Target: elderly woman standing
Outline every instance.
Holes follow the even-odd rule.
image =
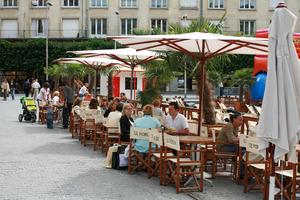
[[[160,122],[155,118],[152,117],[153,113],[153,109],[152,105],[148,104],[143,107],[143,112],[144,116],[141,118],[136,119],[134,123],[134,127],[141,128],[160,128],[161,126]],[[148,153],[149,147],[149,142],[148,140],[144,140],[138,139],[135,143],[135,148],[138,152],[143,153]]]

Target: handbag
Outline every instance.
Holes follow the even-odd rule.
[[[124,153],[127,146],[119,146],[117,152],[113,152],[112,157],[112,168],[115,169],[119,170],[123,169],[127,169],[128,165],[128,155],[127,157]]]

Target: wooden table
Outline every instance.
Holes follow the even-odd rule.
[[[183,143],[188,144],[186,143],[195,144],[213,144],[213,139],[211,138],[200,136],[179,136],[180,143]]]

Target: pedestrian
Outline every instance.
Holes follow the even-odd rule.
[[[13,101],[15,99],[15,95],[16,85],[14,81],[15,80],[11,80],[10,85],[10,87],[11,97]]]
[[[41,106],[44,106],[48,104],[51,99],[50,89],[49,84],[48,82],[45,82],[42,89],[40,91],[37,98],[40,102],[39,102]]]
[[[1,85],[3,95],[4,99],[5,102],[7,99],[8,94],[10,91],[10,89],[8,81],[5,79],[4,80]]]
[[[66,82],[64,85],[63,91],[64,99],[65,99],[64,103],[63,112],[63,128],[66,129],[68,128],[69,118],[70,112],[71,112],[75,94],[73,90],[69,85],[70,85],[69,82]]]
[[[35,79],[31,85],[31,86],[33,93],[33,99],[36,100],[37,100],[37,99],[39,92],[40,87],[41,87],[38,81],[38,79]]]
[[[29,79],[26,79],[23,85],[23,89],[26,97],[30,96],[29,95],[30,89],[30,84]]]
[[[79,96],[82,100],[84,96],[87,92],[88,94],[88,85],[89,87],[88,83],[86,83],[80,88],[79,92]]]
[[[224,87],[222,82],[220,82],[218,86],[219,86],[219,88],[220,94],[219,92],[220,97],[222,97],[224,93]]]

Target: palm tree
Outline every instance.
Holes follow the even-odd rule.
[[[208,80],[207,72],[205,71],[217,70],[220,66],[224,66],[224,62],[225,63],[231,62],[230,61],[229,57],[225,55],[226,56],[219,56],[215,58],[209,60],[206,64],[206,70],[204,69],[204,78],[205,76],[204,86],[203,107],[203,113],[206,124],[215,124],[216,120],[215,121],[214,109],[212,103],[211,85]],[[190,25],[186,27],[183,27],[178,24],[170,25],[169,30],[169,34],[178,34],[192,32],[203,32],[218,33],[222,33],[222,23],[224,19],[225,14],[217,25],[211,23],[207,20],[203,18],[199,18],[198,20],[192,21]],[[190,75],[195,77],[197,82],[199,96],[200,96],[200,92],[199,88],[201,87],[201,80],[199,75],[200,73],[200,69],[198,61],[190,59],[187,55],[183,55],[179,53],[173,53],[170,63],[175,64],[180,66],[184,66],[187,71],[190,72]]]
[[[230,83],[232,84],[230,85],[239,85],[239,102],[242,103],[243,101],[244,91],[244,87],[247,86],[249,88],[253,80],[252,74],[253,70],[252,68],[242,68],[244,69],[237,70],[232,74]],[[246,92],[248,92],[247,90]]]

